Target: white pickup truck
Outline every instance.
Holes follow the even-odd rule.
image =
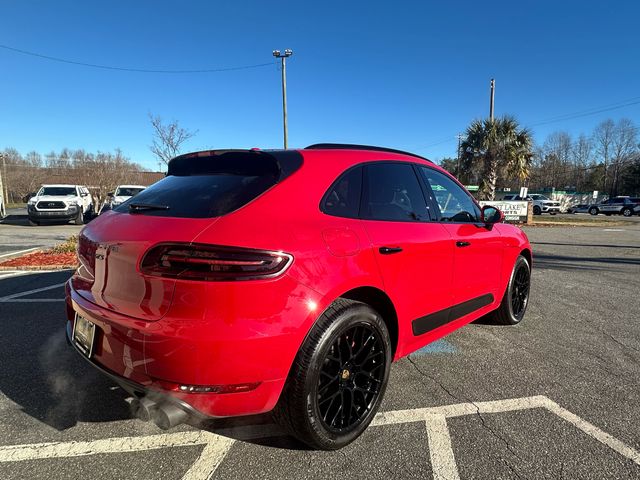
[[[512,194],[508,195],[505,195],[504,200],[519,201],[525,200],[533,202],[533,215],[540,215],[543,213],[547,213],[554,215],[560,212],[560,202],[552,200],[541,194],[530,194],[524,199],[516,194]]]
[[[41,187],[37,194],[28,200],[27,207],[28,216],[30,225],[39,225],[42,220],[61,220],[72,221],[77,225],[82,225],[91,215],[94,209],[92,199],[89,191],[86,186],[61,184],[49,184]]]

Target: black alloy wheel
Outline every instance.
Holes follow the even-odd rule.
[[[521,322],[524,317],[529,300],[531,272],[529,263],[525,257],[521,255],[516,259],[510,280],[500,305],[495,311],[491,312],[489,317],[495,323],[505,325],[515,325]]]
[[[527,264],[520,263],[515,271],[511,290],[511,309],[512,313],[515,318],[521,319],[527,307],[530,285],[530,272]]]
[[[361,302],[340,298],[335,301],[317,320],[299,350],[278,403],[273,413],[276,420],[294,437],[315,449],[334,450],[349,444],[362,434],[374,417],[384,396],[389,375],[392,358],[392,349],[389,331],[382,317],[370,306]]]
[[[371,410],[380,391],[385,371],[385,351],[379,334],[368,323],[361,323],[350,328],[337,337],[331,346],[321,367],[316,399],[316,407],[319,411],[321,420],[326,428],[337,433],[352,429],[360,423]]]

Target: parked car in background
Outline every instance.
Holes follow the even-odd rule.
[[[573,214],[578,213],[589,213],[590,208],[592,204],[576,204],[571,206],[567,209],[567,213]]]
[[[543,213],[547,213],[554,215],[560,212],[560,202],[554,201],[543,195],[539,194],[531,194],[524,198],[516,194],[508,194],[510,195],[505,195],[503,199],[509,201],[522,201],[524,200],[533,202],[533,215],[540,215]]]
[[[147,187],[139,185],[119,185],[114,191],[107,194],[107,198],[102,206],[99,213],[101,214],[118,207],[121,204],[143,191]]]
[[[89,190],[84,186],[78,185],[56,184],[51,184],[42,186],[35,196],[29,199],[27,203],[27,211],[30,225],[39,225],[42,220],[61,220],[72,221],[77,225],[81,225],[90,218],[94,210],[92,199]]]
[[[355,440],[374,418],[383,398],[392,363],[486,314],[500,324],[520,324],[528,305],[532,254],[526,234],[516,226],[502,223],[504,215],[493,206],[480,207],[464,187],[446,171],[423,157],[379,147],[321,144],[297,150],[256,150],[205,151],[179,156],[169,162],[167,176],[127,202],[97,218],[79,236],[78,254],[81,265],[66,284],[67,338],[80,355],[115,380],[132,395],[131,406],[163,428],[173,427],[191,416],[227,417],[271,412],[289,433],[314,448],[334,450]]]
[[[608,216],[613,214],[622,215],[627,217],[631,216],[635,213],[638,213],[638,207],[640,203],[636,197],[633,198],[628,196],[617,196],[604,201],[596,205],[591,206],[589,210],[590,214],[595,215],[602,213]]]

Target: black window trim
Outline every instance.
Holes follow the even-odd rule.
[[[481,208],[477,201],[468,191],[453,175],[434,168],[428,165],[418,165],[446,176],[455,182],[470,199],[477,210],[476,213],[478,217],[476,222],[462,222],[446,221],[442,220],[442,213],[439,206],[435,200],[435,194],[431,187],[422,174],[418,172],[420,181],[428,192],[427,196],[432,205],[433,210],[437,216],[437,222],[444,224],[457,225],[455,224],[466,225],[486,226],[480,220],[480,216]]]

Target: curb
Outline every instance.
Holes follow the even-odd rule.
[[[15,267],[0,266],[0,271],[26,271],[59,270],[69,270],[76,269],[79,265],[52,265],[48,266],[13,266]]]

